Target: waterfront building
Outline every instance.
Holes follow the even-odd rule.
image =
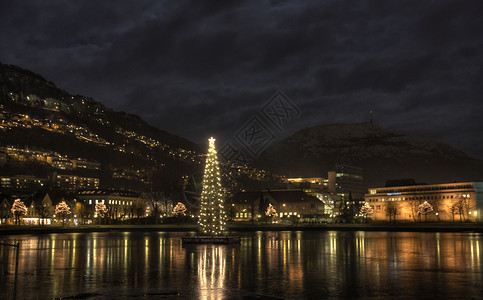
[[[300,189],[304,192],[319,199],[324,205],[324,210],[323,214],[332,217],[336,215],[337,209],[340,205],[342,197],[334,192],[329,192],[327,185],[327,179],[320,177],[301,177],[297,178],[289,178],[285,179],[285,183],[287,183],[287,189]]]
[[[23,223],[31,225],[48,225],[52,224],[53,218],[55,218],[55,205],[59,203],[60,201],[53,202],[50,197],[48,193],[41,199],[29,199],[24,201],[28,209],[26,214],[23,218]]]
[[[229,212],[229,218],[236,221],[254,221],[262,219],[270,203],[276,211],[279,217],[295,217],[305,219],[324,217],[324,203],[314,196],[310,195],[299,189],[282,189],[280,190],[264,190],[249,192],[240,192],[234,195],[231,202],[228,206]]]
[[[145,217],[147,200],[139,193],[128,191],[90,189],[81,191],[77,195],[77,200],[81,202],[88,207],[90,207],[92,211],[97,203],[104,203],[108,210],[108,217],[111,219],[129,219],[135,217]]]
[[[483,182],[465,182],[434,184],[417,184],[412,181],[412,184],[400,186],[388,183],[385,187],[373,188],[368,189],[369,193],[365,195],[365,201],[371,205],[375,212],[370,216],[375,220],[383,220],[387,221],[391,218],[397,221],[468,221],[472,222],[479,221],[483,221]],[[424,215],[420,213],[419,206],[425,202],[429,203],[432,207],[432,211]]]
[[[12,215],[10,210],[13,203],[10,198],[10,195],[0,194],[0,225],[3,225],[8,223],[11,222]]]

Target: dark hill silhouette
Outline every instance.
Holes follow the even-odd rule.
[[[289,176],[319,176],[326,177],[328,172],[336,163],[349,164],[364,168],[366,186],[384,186],[387,179],[408,178],[414,178],[418,181],[430,183],[441,182],[450,182],[464,180],[483,181],[483,162],[470,157],[461,151],[446,144],[423,138],[388,131],[376,125],[367,123],[357,124],[335,124],[302,129],[264,152],[255,162],[258,166],[267,168],[274,172],[279,172]]]

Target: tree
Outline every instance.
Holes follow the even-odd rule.
[[[186,216],[186,210],[187,210],[184,204],[180,202],[178,202],[176,206],[174,208],[172,212],[173,215],[176,216]]]
[[[70,208],[66,203],[65,201],[61,201],[60,203],[56,205],[55,210],[55,214],[57,215],[61,215],[62,217],[62,224],[65,225],[65,217],[71,213]]]
[[[269,204],[265,212],[265,215],[269,217],[274,217],[278,215],[275,209],[272,204],[269,203]]]
[[[19,225],[20,223],[20,216],[25,215],[27,212],[27,208],[21,199],[16,199],[13,204],[11,210],[13,214],[16,221],[16,225]]]
[[[162,200],[163,200],[164,194],[163,192],[155,192],[151,191],[151,192],[147,194],[147,197],[150,209],[151,215],[154,216],[155,220],[155,224],[159,223],[160,212]]]
[[[457,204],[453,204],[450,208],[450,212],[452,216],[452,220],[454,224],[455,221],[455,216],[458,212],[458,209]]]
[[[352,198],[352,194],[350,192],[349,195],[348,199],[346,199],[342,198],[340,202],[338,212],[339,210],[339,215],[341,219],[344,223],[347,222],[352,222],[354,219],[355,215],[358,210]]]
[[[454,206],[457,212],[460,216],[460,222],[463,222],[465,219],[465,204],[463,200],[463,199],[459,198],[461,199],[456,200],[458,201],[452,206]]]
[[[414,223],[415,222],[419,221],[420,215],[418,212],[418,208],[421,203],[419,200],[410,200],[412,201],[408,201],[409,206]]]
[[[105,217],[108,211],[107,206],[102,202],[98,202],[95,206],[95,214],[101,218],[102,220]]]
[[[425,220],[427,221],[427,214],[433,211],[433,206],[426,201],[425,201],[420,205],[419,205],[418,209],[418,213],[425,216]]]
[[[278,216],[278,215],[275,209],[271,203],[269,203],[265,211],[265,216],[271,220],[273,220],[274,217]]]
[[[433,199],[430,199],[428,202],[432,207],[437,219],[437,221],[440,221],[440,217],[439,216],[441,204],[441,200],[436,197],[433,197]]]
[[[389,217],[389,221],[393,220],[395,224],[396,220],[396,217],[399,212],[399,209],[396,203],[392,202],[388,202],[387,206],[387,210],[386,212]]]
[[[368,204],[370,203],[365,202],[363,206],[362,206],[360,210],[360,214],[364,216],[365,217],[374,213],[374,212],[373,208]]]
[[[211,235],[219,235],[225,232],[226,228],[226,215],[224,205],[224,200],[222,192],[221,179],[217,156],[217,152],[215,148],[215,138],[210,138],[203,179],[203,185],[200,202],[200,211],[199,224],[203,233]]]

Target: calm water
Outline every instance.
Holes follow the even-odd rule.
[[[0,242],[21,240],[17,299],[81,298],[86,299],[254,299],[273,299],[370,298],[374,299],[398,298],[403,299],[426,298],[481,298],[483,294],[483,235],[470,233],[407,233],[385,232],[267,232],[243,233],[241,246],[207,245],[181,246],[181,237],[190,233],[132,233],[90,233],[0,237]],[[0,245],[0,299],[11,299],[13,295],[14,269],[14,251]]]

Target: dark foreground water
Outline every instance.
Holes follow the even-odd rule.
[[[0,242],[21,241],[17,295],[17,299],[218,299],[280,299],[366,298],[377,299],[398,298],[402,299],[431,298],[480,299],[483,295],[483,235],[470,233],[340,232],[267,232],[243,233],[241,245],[197,245],[182,247],[181,237],[190,233],[127,233],[82,233],[0,237]],[[0,299],[13,299],[14,287],[14,250],[0,245]]]

